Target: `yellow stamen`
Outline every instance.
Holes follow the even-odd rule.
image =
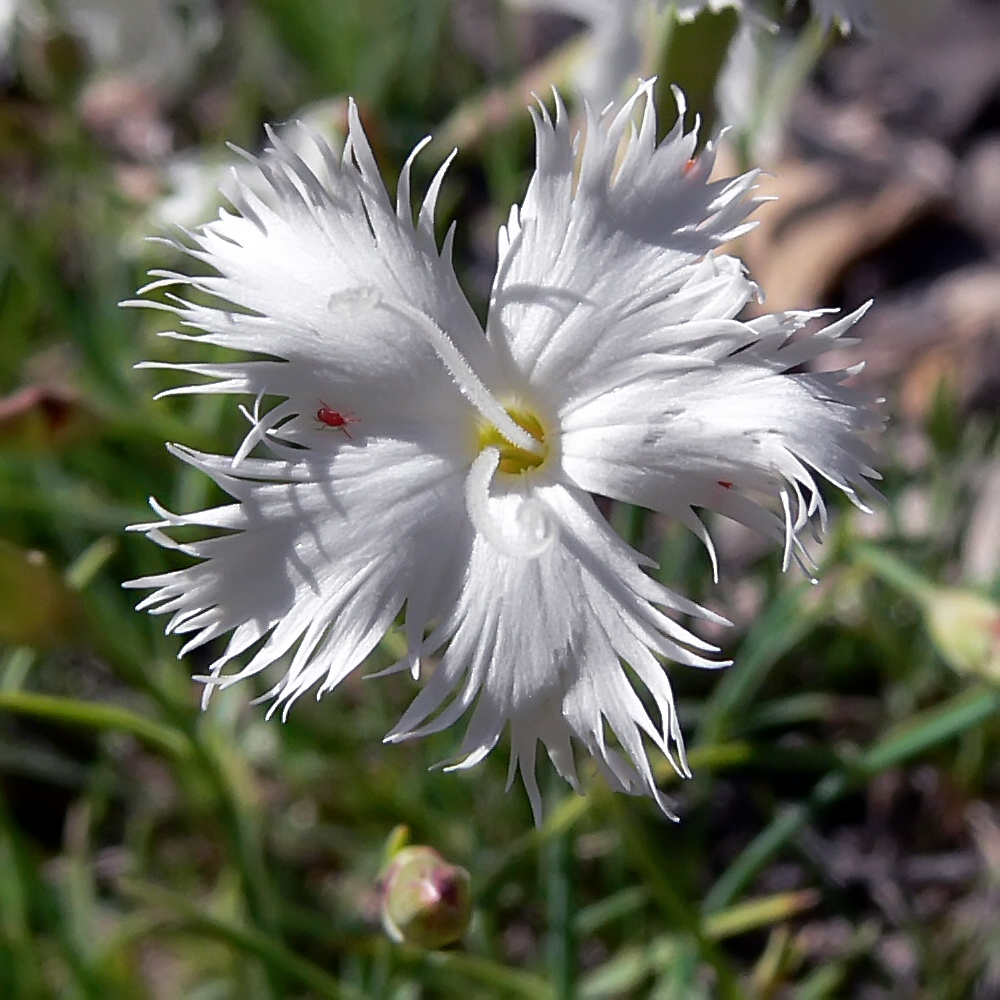
[[[540,422],[532,413],[510,407],[507,412],[513,421],[543,446],[540,454],[532,453],[509,442],[494,425],[484,422],[479,425],[477,443],[479,451],[491,446],[497,448],[500,453],[499,472],[510,474],[521,474],[539,466],[544,462],[547,454],[544,431]]]

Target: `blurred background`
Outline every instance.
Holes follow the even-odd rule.
[[[997,998],[1000,990],[1000,448],[1000,2],[981,0],[915,5],[872,0],[873,21],[846,37],[811,17],[807,4],[760,6],[744,22],[729,8],[681,20],[646,3],[467,0],[0,0],[0,999],[16,1000],[289,1000],[293,998],[734,998]],[[727,123],[718,169],[766,168],[761,225],[735,248],[767,295],[766,309],[877,304],[857,328],[864,344],[829,364],[868,362],[857,383],[885,399],[884,504],[867,516],[839,503],[820,559],[820,585],[780,570],[780,553],[730,524],[713,522],[723,576],[716,587],[701,545],[678,525],[626,507],[608,513],[623,535],[658,561],[663,582],[733,619],[735,628],[711,635],[737,663],[723,674],[670,667],[696,778],[681,785],[662,767],[683,822],[667,823],[651,803],[612,795],[595,779],[578,798],[541,767],[548,819],[537,831],[520,788],[504,794],[505,748],[465,774],[427,770],[455,747],[453,732],[390,748],[379,743],[414,693],[407,677],[349,681],[319,703],[303,698],[286,723],[264,720],[251,683],[224,692],[200,713],[197,654],[181,664],[161,622],[136,613],[121,581],[183,564],[122,528],[149,519],[147,496],[183,512],[219,501],[211,483],[166,455],[165,440],[225,453],[243,436],[235,400],[205,396],[151,400],[171,378],[132,367],[141,360],[209,360],[208,350],[157,338],[164,314],[119,309],[151,268],[181,265],[176,249],[144,239],[197,225],[223,204],[216,188],[241,161],[226,142],[259,152],[265,124],[300,118],[337,143],[353,94],[390,190],[414,142],[436,136],[417,162],[417,193],[453,146],[462,147],[441,193],[439,219],[457,220],[456,269],[482,315],[494,267],[496,229],[531,177],[530,91],[611,99],[640,72],[683,85],[708,134]],[[380,930],[378,880],[391,832],[399,825],[471,873],[472,919],[460,945],[437,951],[391,942]],[[663,130],[676,115],[667,87],[659,87]],[[391,638],[372,666],[394,660]]]

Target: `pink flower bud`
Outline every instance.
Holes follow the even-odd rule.
[[[390,861],[383,880],[381,909],[383,926],[387,934],[396,942],[406,942],[430,949],[437,949],[456,942],[464,935],[470,921],[471,903],[469,888],[470,876],[465,869],[448,863],[436,850],[425,845],[402,848]]]

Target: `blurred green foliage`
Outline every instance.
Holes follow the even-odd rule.
[[[454,749],[453,733],[386,749],[379,743],[413,694],[407,680],[349,681],[319,704],[302,701],[285,724],[265,720],[247,685],[217,695],[206,713],[198,710],[200,654],[179,665],[161,622],[135,614],[120,581],[179,565],[176,559],[122,529],[148,518],[147,495],[184,510],[213,501],[212,485],[165,455],[165,439],[225,452],[237,437],[240,418],[231,401],[211,397],[150,399],[167,381],[130,370],[138,360],[187,357],[184,345],[155,339],[160,317],[116,308],[172,251],[136,243],[160,179],[157,158],[138,155],[127,128],[166,128],[174,144],[217,148],[227,138],[255,147],[265,120],[284,120],[305,102],[350,91],[357,95],[383,167],[393,177],[414,141],[485,88],[510,86],[516,68],[507,11],[485,2],[497,54],[476,60],[458,43],[447,0],[263,0],[225,6],[221,36],[182,91],[151,105],[128,93],[94,111],[94,76],[63,47],[26,37],[9,62],[0,109],[0,533],[0,990],[2,1000],[288,1000],[292,998],[744,998],[849,996],[860,979],[888,981],[878,944],[905,931],[915,943],[914,997],[974,997],[997,946],[996,933],[957,918],[958,907],[995,906],[997,868],[977,870],[929,917],[903,907],[902,916],[838,879],[822,852],[842,834],[864,837],[871,814],[899,851],[971,852],[965,817],[974,816],[987,843],[997,802],[998,692],[988,679],[954,670],[921,620],[922,604],[884,567],[895,558],[918,580],[952,582],[967,520],[974,469],[996,453],[994,424],[969,432],[954,400],[941,397],[923,433],[931,445],[926,461],[902,463],[889,436],[885,503],[873,530],[854,510],[839,510],[818,588],[780,570],[775,556],[749,557],[739,574],[761,609],[722,639],[738,666],[719,675],[672,668],[696,779],[676,791],[684,822],[670,826],[649,803],[612,796],[595,780],[581,799],[551,780],[546,825],[534,831],[522,793],[504,793],[504,752],[495,753],[472,774],[427,770]],[[379,931],[376,883],[385,839],[398,823],[471,872],[475,916],[463,948],[431,953],[390,943]],[[492,234],[531,170],[530,130],[522,110],[458,160],[443,191],[444,216],[460,216],[457,263],[471,293],[483,297]],[[636,511],[617,509],[615,526],[657,559],[670,586],[724,610],[734,593],[713,588],[707,559],[687,532]],[[930,529],[914,537],[903,502],[916,491],[933,512]],[[726,39],[733,26],[721,20],[691,29]],[[391,636],[374,667],[393,661]]]

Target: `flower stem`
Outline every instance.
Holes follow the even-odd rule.
[[[575,966],[574,902],[571,835],[569,831],[564,831],[549,841],[542,853],[542,860],[545,870],[548,922],[546,945],[547,959],[555,1000],[572,1000],[576,997]]]
[[[871,545],[857,545],[851,552],[854,562],[917,603],[922,604],[929,600],[935,588],[932,582],[898,558],[882,549]]]

